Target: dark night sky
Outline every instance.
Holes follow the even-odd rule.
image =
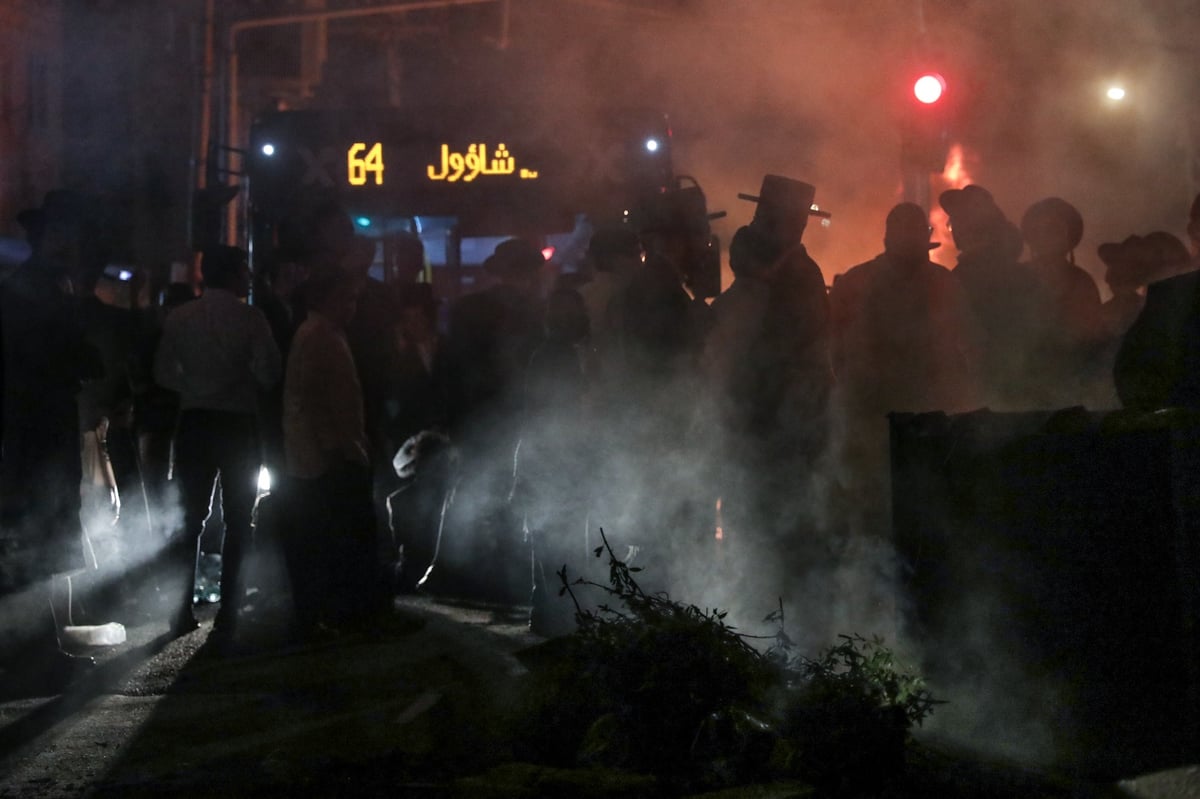
[[[1079,263],[1101,276],[1095,245],[1159,227],[1180,233],[1192,193],[1186,144],[1199,138],[1190,101],[1197,83],[1197,58],[1185,43],[1195,38],[1198,3],[1173,0],[1049,4],[1032,0],[924,0],[829,4],[788,0],[672,0],[512,0],[511,47],[499,52],[490,40],[499,29],[499,5],[413,15],[411,21],[428,32],[401,40],[408,97],[534,97],[552,102],[652,104],[671,114],[676,134],[676,167],[699,178],[714,207],[730,213],[716,228],[726,241],[752,210],[735,196],[756,189],[763,173],[781,173],[817,184],[817,201],[834,213],[832,227],[812,230],[807,241],[828,278],[879,251],[884,213],[900,198],[898,120],[907,103],[912,72],[927,64],[945,73],[954,105],[953,139],[962,143],[967,174],[990,188],[1012,219],[1038,198],[1057,193],[1078,205],[1088,223]],[[177,194],[187,170],[195,92],[191,19],[201,2],[162,4],[98,2],[68,2],[68,102],[88,111],[86,133],[75,128],[66,172],[90,171],[93,179],[128,193],[131,185]],[[332,26],[330,74],[340,81],[361,73],[360,86],[339,86],[339,95],[383,100],[378,43],[347,46],[343,24]],[[298,61],[294,32],[257,39],[261,53],[244,53],[244,74],[286,74]],[[293,12],[302,3],[242,0],[217,7],[253,16]],[[1122,80],[1130,95],[1120,108],[1104,99],[1103,90],[1114,80]],[[387,23],[380,17],[355,29],[377,34]],[[948,263],[954,252],[946,246],[938,255]]]

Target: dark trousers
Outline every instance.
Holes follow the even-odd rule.
[[[339,627],[354,626],[368,621],[381,610],[385,596],[377,553],[370,467],[344,463],[315,479],[288,478],[285,490],[288,523],[283,535],[297,626],[301,632],[309,631],[320,621]]]
[[[225,531],[222,549],[221,606],[217,619],[218,626],[234,623],[243,590],[241,575],[243,563],[252,541],[252,516],[261,457],[255,417],[249,414],[194,409],[181,411],[175,438],[175,477],[179,481],[184,507],[184,526],[172,547],[172,560],[178,564],[184,584],[179,607],[179,613],[190,613],[200,538],[206,520],[210,513],[216,484],[219,476]]]

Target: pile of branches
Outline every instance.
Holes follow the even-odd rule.
[[[657,775],[692,789],[712,789],[776,778],[799,779],[835,795],[873,789],[901,775],[908,734],[931,713],[936,703],[918,676],[899,669],[891,652],[879,641],[850,635],[814,659],[797,654],[785,631],[782,605],[764,620],[778,626],[765,650],[726,622],[726,612],[674,601],[664,593],[643,591],[635,575],[641,570],[618,559],[606,538],[593,554],[609,558],[608,586],[560,571],[561,593],[575,603],[577,631],[539,646],[524,659],[532,671],[518,712],[517,755],[522,759],[558,766],[600,766]],[[591,610],[578,600],[579,589],[602,590],[608,600]]]

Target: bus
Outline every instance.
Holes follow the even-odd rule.
[[[559,270],[569,272],[576,268],[593,225],[619,222],[674,184],[670,121],[662,112],[639,110],[597,111],[432,106],[420,109],[365,111],[278,111],[261,116],[252,127],[245,172],[248,187],[250,245],[256,261],[271,253],[282,220],[320,201],[335,200],[353,219],[359,234],[379,241],[375,277],[387,280],[388,240],[399,235],[418,235],[425,246],[430,275],[441,296],[453,298],[476,282],[477,268],[502,238],[519,234],[542,244]]]

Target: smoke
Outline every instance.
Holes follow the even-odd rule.
[[[85,490],[80,515],[82,535],[69,545],[81,548],[83,568],[70,574],[69,582],[61,576],[29,580],[29,575],[40,574],[49,555],[35,544],[40,538],[37,531],[11,529],[4,531],[8,542],[21,542],[16,549],[7,549],[3,563],[5,582],[26,587],[0,596],[0,636],[6,656],[19,651],[34,637],[45,633],[51,593],[56,595],[57,614],[68,614],[58,620],[59,625],[104,623],[110,621],[137,623],[145,615],[167,619],[168,607],[156,604],[153,588],[161,577],[158,560],[170,536],[182,528],[183,512],[172,485],[161,501],[147,502],[138,497],[125,496],[120,522],[114,522],[105,487],[88,486],[105,494],[101,498],[94,490]],[[97,618],[102,609],[109,611],[113,618]]]
[[[732,4],[713,0],[662,5],[576,0],[570,3],[529,3],[514,22],[514,51],[533,43],[535,51],[518,81],[549,102],[656,106],[673,117],[676,169],[699,178],[713,207],[730,213],[714,227],[725,242],[754,209],[736,198],[738,192],[754,193],[763,173],[785,174],[817,185],[817,202],[835,215],[829,227],[812,226],[805,241],[828,279],[881,251],[882,219],[900,197],[900,120],[910,107],[911,77],[916,70],[935,68],[945,74],[953,107],[951,135],[974,159],[973,179],[990,189],[1010,218],[1017,219],[1036,199],[1057,194],[1078,205],[1085,219],[1085,240],[1077,252],[1080,264],[1102,279],[1095,246],[1149,228],[1181,231],[1194,186],[1184,170],[1196,136],[1180,112],[1197,78],[1180,45],[1195,24],[1190,15],[1159,5],[1156,14],[1120,3],[1052,6],[1025,0],[1000,5],[978,2],[863,3],[828,5],[771,1]],[[1112,81],[1128,89],[1128,103],[1114,104],[1103,96]]]
[[[691,2],[654,5],[598,1],[528,5],[513,38],[538,43],[523,78],[538,83],[534,93],[549,101],[599,110],[607,103],[657,106],[671,115],[676,172],[694,175],[705,189],[711,209],[729,212],[713,226],[724,241],[754,212],[736,193],[755,193],[763,174],[776,173],[814,183],[820,206],[834,213],[831,226],[810,225],[804,241],[829,280],[882,250],[883,217],[900,198],[900,123],[909,103],[910,77],[917,68],[936,68],[946,76],[955,105],[952,142],[972,181],[988,187],[1011,220],[1043,196],[1060,195],[1081,209],[1086,233],[1076,257],[1104,289],[1095,247],[1140,230],[1181,228],[1193,187],[1179,173],[1192,131],[1181,127],[1176,113],[1195,77],[1166,46],[1171,22],[1114,2],[1090,6],[968,2],[819,4]],[[918,641],[902,640],[910,599],[894,590],[906,566],[884,535],[851,534],[844,522],[866,499],[847,495],[840,465],[828,458],[811,474],[790,474],[792,495],[781,493],[773,510],[737,517],[737,491],[749,478],[746,457],[695,414],[696,387],[679,386],[659,419],[689,418],[684,434],[640,427],[635,400],[622,405],[565,459],[546,469],[542,484],[552,496],[583,480],[616,499],[590,511],[590,521],[619,542],[642,545],[636,557],[647,585],[699,606],[729,608],[731,622],[746,632],[762,632],[762,619],[782,597],[790,634],[808,652],[830,644],[838,633],[883,634],[914,662],[947,658],[953,662],[933,690],[951,703],[935,713],[932,730],[999,754],[1037,763],[1054,759],[1054,715],[1066,692],[1020,660],[1020,649],[997,633],[991,597],[964,594],[958,617],[970,634],[960,651],[923,651]],[[1103,98],[1109,81],[1122,81],[1132,102],[1120,107]],[[570,427],[531,423],[548,440],[574,441]],[[804,535],[785,541],[771,533],[790,514]],[[723,540],[716,541],[716,498],[724,496]],[[593,120],[584,118],[568,136],[584,136]],[[955,253],[948,244],[938,256],[952,266]],[[1023,686],[1018,694],[1006,694],[1002,686]]]
[[[1079,755],[1065,746],[1069,733],[1069,710],[1070,688],[1057,679],[1037,671],[1033,664],[1021,658],[1025,643],[1016,639],[995,621],[1002,616],[1000,599],[982,589],[962,595],[948,614],[953,631],[932,656],[937,662],[938,675],[930,681],[935,696],[948,702],[938,708],[924,728],[926,733],[941,739],[967,744],[991,755],[1026,764],[1049,766]]]
[[[729,212],[713,226],[725,242],[753,211],[736,193],[754,193],[767,172],[815,183],[816,202],[834,214],[831,226],[811,225],[804,240],[828,280],[881,251],[884,215],[901,197],[899,129],[914,69],[937,68],[945,75],[955,104],[954,141],[962,147],[972,180],[988,187],[1012,220],[1041,196],[1059,195],[1077,205],[1086,222],[1079,263],[1101,278],[1095,245],[1152,229],[1180,230],[1194,186],[1187,182],[1196,133],[1181,112],[1195,95],[1196,72],[1173,43],[1197,39],[1192,4],[951,0],[819,4],[780,0],[729,3],[722,0],[532,0],[512,4],[512,47],[502,54],[477,42],[409,65],[416,92],[429,97],[533,102],[582,109],[560,136],[582,141],[612,105],[650,107],[671,115],[676,171],[697,177],[713,209]],[[549,412],[477,445],[463,460],[488,463],[485,474],[462,476],[446,543],[451,555],[479,575],[520,584],[529,574],[520,531],[563,538],[550,546],[586,563],[601,526],[623,556],[633,546],[648,587],[662,587],[686,602],[731,609],[731,621],[750,633],[783,596],[791,635],[808,649],[824,646],[839,632],[892,633],[906,601],[889,590],[904,567],[888,541],[878,536],[848,537],[843,519],[863,498],[846,495],[835,463],[821,460],[813,473],[781,475],[792,491],[779,494],[774,511],[739,515],[737,490],[747,484],[746,453],[732,446],[696,408],[697,386],[681,384],[655,393],[653,407],[639,405],[649,389],[630,384],[582,431],[578,419]],[[1011,751],[1045,750],[1035,702],[1017,712],[966,679],[940,689],[953,704],[934,715],[956,734],[1012,742]],[[1002,643],[979,639],[964,674],[1020,674]],[[135,563],[154,556],[154,538],[113,542],[118,558]],[[965,622],[974,630],[990,630],[981,601],[964,596]],[[781,542],[765,531],[777,529],[782,516],[806,530],[801,540]],[[1123,107],[1104,102],[1107,81],[1123,81],[1131,98]],[[729,519],[716,541],[716,498],[724,498]],[[515,475],[511,451],[520,438],[524,455]],[[514,575],[498,576],[499,564],[513,564]],[[177,507],[154,509],[170,517]],[[948,245],[939,255],[952,264]]]

